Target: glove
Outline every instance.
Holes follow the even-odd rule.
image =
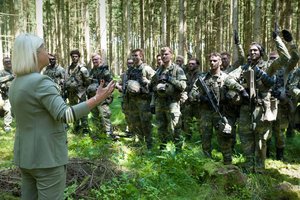
[[[243,99],[249,101],[250,99],[248,92],[244,89],[241,91],[240,92],[240,93]]]
[[[280,31],[279,28],[278,24],[276,23],[275,22],[274,31],[272,32],[272,36],[274,40],[277,36],[278,36]]]
[[[234,32],[234,42],[235,44],[239,44],[239,38],[238,33],[235,29]]]
[[[159,81],[160,82],[167,82],[169,78],[168,74],[162,74],[161,76],[160,74]]]
[[[150,110],[151,114],[155,114],[155,106],[154,105],[150,105]]]
[[[284,29],[283,31],[282,29],[282,35],[283,39],[287,42],[291,42],[293,39],[292,35],[288,30]]]

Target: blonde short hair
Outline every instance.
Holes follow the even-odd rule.
[[[12,69],[15,75],[23,75],[35,72],[39,71],[38,70],[38,60],[37,55],[38,49],[42,47],[44,43],[43,39],[35,35],[27,33],[23,33],[16,38],[14,42],[12,57]]]

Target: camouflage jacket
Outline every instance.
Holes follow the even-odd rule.
[[[209,72],[205,75],[198,78],[202,78],[206,84],[209,90],[215,95],[218,102],[217,101],[218,104],[223,101],[225,100],[225,96],[227,91],[231,90],[235,91],[238,93],[244,89],[242,86],[231,77],[229,75],[222,71],[219,72],[221,73],[213,75]],[[201,96],[206,96],[206,94],[198,87],[197,82],[195,82],[192,89],[189,94],[189,99],[191,99],[191,101],[197,101],[201,102],[202,101],[198,98]],[[200,105],[207,106],[206,101],[205,103]]]
[[[91,71],[90,72],[90,78],[91,78],[93,83],[99,83],[101,79],[102,80],[106,81],[105,82],[105,87],[113,78],[108,66],[106,65],[102,65],[98,67],[93,67]]]
[[[44,72],[43,71],[43,75],[46,75],[50,77],[55,83],[59,85],[60,89],[62,89],[66,73],[64,68],[59,65],[55,65],[54,67],[50,66],[47,66]]]
[[[151,80],[155,73],[155,70],[151,67],[145,63],[140,64],[142,65],[136,66],[135,66],[127,70],[127,75],[126,86],[129,80],[133,80],[139,82],[139,83],[141,87],[141,93],[148,94],[150,93],[149,86]]]
[[[71,64],[68,68],[67,70],[65,82],[65,89],[67,90],[68,94],[68,96],[72,96],[76,95],[81,98],[86,92],[86,89],[90,83],[89,74],[89,72],[87,68],[82,64],[78,64],[75,66],[74,66]]]
[[[12,71],[3,69],[3,70],[0,71],[0,90],[2,97],[3,101],[4,100],[8,99],[8,90],[10,86],[13,79],[14,79],[14,74],[13,76]]]
[[[154,92],[154,99],[158,97],[159,98],[168,98],[172,100],[170,101],[179,101],[181,97],[181,95],[185,90],[187,86],[186,81],[187,79],[183,69],[174,63],[172,63],[169,67],[165,68],[166,67],[162,66],[157,69],[155,74],[152,79],[150,84],[151,88]],[[162,96],[161,97],[158,93],[157,87],[160,83],[159,79],[162,74],[167,74],[168,78],[168,82],[167,84],[171,85],[174,89],[173,94],[170,95],[166,97]]]
[[[289,80],[287,86],[289,93],[293,99],[294,101],[298,103],[299,102],[300,94],[300,69],[298,68],[296,69],[292,72]]]

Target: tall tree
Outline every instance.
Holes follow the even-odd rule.
[[[179,41],[178,45],[179,47],[178,54],[183,55],[185,55],[184,50],[184,48],[186,44],[186,38],[185,34],[186,30],[186,24],[185,13],[186,1],[184,0],[179,0]]]
[[[44,37],[43,30],[43,0],[36,0],[36,24],[37,22],[36,31],[38,36],[42,38]]]

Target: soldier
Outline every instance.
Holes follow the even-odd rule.
[[[173,56],[172,50],[168,47],[163,47],[161,50],[161,54],[163,62],[163,66],[157,69],[155,75],[151,81],[151,88],[154,92],[151,103],[151,107],[152,113],[156,113],[157,128],[158,128],[157,132],[161,142],[161,149],[167,142],[171,141],[174,142],[179,149],[179,144],[181,125],[181,120],[180,103],[181,95],[184,91],[186,87],[186,77],[183,69],[176,64],[172,62]]]
[[[291,115],[292,119],[290,119],[290,124],[291,128],[296,130],[299,131],[300,131],[300,108],[299,104],[297,107],[297,105],[300,101],[300,68],[296,68],[293,72],[289,81],[289,84],[287,85],[288,89],[289,95],[291,95],[291,98],[294,104],[295,109],[291,112],[290,117]]]
[[[190,140],[192,136],[191,126],[194,122],[198,122],[199,118],[199,104],[197,101],[193,101],[190,97],[186,102],[182,104],[181,108],[182,112],[182,122],[183,131],[185,132],[187,140]],[[188,64],[188,73],[186,74],[187,80],[187,85],[185,91],[189,94],[192,88],[194,83],[198,77],[202,74],[199,69],[200,61],[196,58],[190,58]]]
[[[276,80],[274,85],[272,89],[272,95],[279,100],[278,108],[278,112],[276,120],[272,122],[272,132],[275,137],[276,155],[276,160],[283,160],[284,157],[285,139],[284,133],[287,128],[289,123],[290,113],[292,113],[294,108],[293,102],[289,96],[285,86],[285,81],[286,82],[285,78],[286,70],[288,71],[295,68],[299,59],[299,53],[298,48],[296,44],[291,44],[292,39],[291,35],[287,30],[283,30],[283,38],[287,43],[291,45],[291,57],[287,63],[276,72]],[[271,62],[279,57],[276,51],[269,54],[269,59]],[[270,153],[271,140],[269,139],[267,153],[268,157]]]
[[[111,95],[106,99],[99,105],[91,111],[92,115],[91,118],[97,130],[99,129],[100,133],[105,132],[107,136],[112,137],[110,138],[116,139],[116,136],[114,135],[110,118],[111,116],[111,111],[109,106],[112,102],[113,100],[113,96]],[[92,68],[90,73],[90,77],[93,83],[89,85],[87,89],[87,94],[88,98],[94,96],[98,87],[100,82],[103,81],[105,87],[113,78],[108,66],[103,64],[100,54],[94,53],[91,58],[92,58],[93,68]],[[99,123],[99,118],[101,118],[102,124]],[[97,134],[96,136],[91,136],[97,138]]]
[[[131,130],[133,129],[132,126],[131,122],[129,119],[130,110],[129,107],[129,101],[128,96],[126,92],[126,83],[129,75],[132,69],[134,69],[133,65],[133,61],[132,58],[128,58],[127,61],[127,70],[121,75],[121,79],[120,82],[118,82],[116,86],[117,86],[119,92],[122,93],[121,100],[121,104],[122,112],[124,113],[125,119],[127,125],[126,130],[127,136],[132,136]]]
[[[187,72],[187,68],[184,63],[184,57],[181,55],[177,55],[175,61],[176,64],[183,69],[185,73]]]
[[[231,55],[227,52],[223,52],[221,53],[222,59],[222,63],[221,70],[227,73],[229,73],[241,65],[244,64],[245,60],[245,54],[242,46],[240,43],[238,33],[235,29],[234,34],[234,43],[238,53],[238,58],[231,66],[230,61]]]
[[[59,86],[61,93],[61,95],[65,98],[64,84],[65,74],[65,69],[61,66],[58,63],[57,65],[57,60],[56,55],[50,53],[48,54],[49,58],[49,64],[43,72],[43,74],[48,76]]]
[[[209,90],[209,94],[208,94],[201,88],[204,87],[198,84],[198,79],[194,84],[192,89],[189,95],[192,100],[200,102],[200,130],[202,134],[202,147],[204,154],[208,157],[212,157],[212,147],[211,142],[212,138],[213,130],[216,129],[218,142],[222,153],[223,157],[224,164],[232,164],[232,146],[233,138],[231,132],[231,127],[233,126],[233,122],[228,118],[226,114],[226,110],[223,104],[225,101],[225,96],[228,91],[234,91],[237,95],[239,94],[244,98],[249,98],[248,94],[243,87],[221,70],[221,63],[222,65],[221,56],[219,53],[212,53],[209,55],[210,65],[210,71],[203,76],[198,78],[203,80],[206,86]],[[219,112],[213,109],[208,95],[215,97],[215,105],[219,105]],[[220,121],[221,117],[224,117],[228,120]],[[231,103],[227,100],[226,103]]]
[[[155,72],[152,68],[144,62],[144,51],[141,49],[135,49],[131,51],[131,55],[133,62],[133,69],[128,72],[128,78],[126,84],[126,93],[128,100],[128,104],[129,108],[128,117],[129,122],[132,126],[130,127],[133,134],[136,135],[141,142],[146,141],[147,148],[150,149],[152,148],[152,126],[151,119],[152,121],[152,116],[150,112],[150,105],[151,97],[149,88],[149,84]]]
[[[11,112],[11,106],[8,97],[8,92],[11,82],[14,78],[14,76],[12,72],[12,68],[11,61],[10,57],[4,57],[3,59],[3,63],[4,69],[0,71],[0,81],[1,85],[0,89],[2,98],[4,102],[3,108],[4,112],[4,131],[6,132],[10,132],[11,130],[12,117]]]
[[[76,50],[71,50],[70,55],[72,59],[72,63],[70,65],[67,70],[66,76],[66,80],[65,85],[70,106],[71,105],[75,105],[81,102],[82,102],[86,101],[87,97],[86,96],[86,89],[89,84],[89,72],[88,70],[83,63],[80,62],[80,56],[81,56],[80,52],[76,49]],[[83,134],[89,134],[88,120],[87,116],[77,119],[74,123],[74,133],[79,133],[81,129]]]
[[[155,70],[157,70],[161,65],[162,67],[163,63],[162,58],[160,54],[157,54],[156,57],[156,66]]]
[[[240,108],[239,131],[241,143],[246,160],[244,168],[248,172],[264,172],[266,155],[266,141],[270,138],[271,122],[276,119],[277,107],[275,98],[271,98],[271,88],[275,81],[275,77],[273,76],[278,68],[288,61],[290,56],[286,48],[278,35],[277,31],[273,31],[273,37],[276,42],[277,49],[280,53],[281,56],[277,59],[270,63],[267,62],[262,59],[264,54],[264,48],[259,44],[255,42],[250,45],[249,53],[251,58],[251,63],[240,67],[230,73],[234,78],[248,90],[250,97],[250,101],[244,101]]]

